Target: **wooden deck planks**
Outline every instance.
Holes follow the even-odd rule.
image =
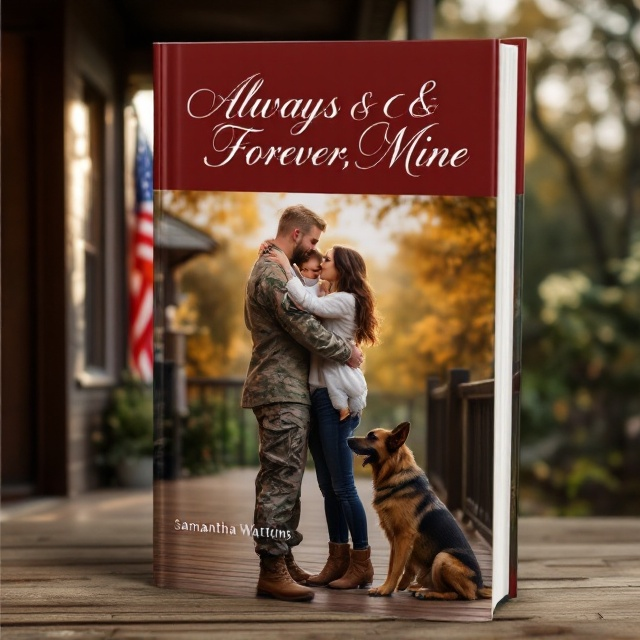
[[[158,488],[164,499],[156,507],[158,555],[156,578],[161,586],[187,588],[213,593],[254,598],[258,574],[258,561],[253,549],[253,538],[242,534],[241,525],[248,527],[252,523],[255,470],[239,469],[217,476],[161,483]],[[409,593],[402,593],[393,598],[370,598],[366,590],[337,591],[317,588],[313,607],[329,612],[340,611],[386,617],[402,616],[436,620],[458,620],[481,621],[490,617],[490,600],[480,600],[473,602],[431,602],[417,601]],[[293,551],[299,564],[312,573],[321,570],[327,556],[327,535],[321,496],[312,473],[306,473],[303,485],[300,531],[305,535],[303,543]],[[357,487],[368,512],[370,542],[375,573],[374,583],[381,584],[388,568],[389,546],[377,524],[377,517],[371,508],[372,492],[370,479],[359,479]],[[491,584],[491,554],[489,546],[476,534],[470,537],[487,583]],[[213,528],[217,533],[175,530],[175,520]]]
[[[499,607],[494,622],[479,624],[434,622],[398,619],[403,593],[388,599],[370,599],[364,591],[337,594],[321,588],[313,603],[287,603],[245,596],[218,596],[185,590],[159,589],[153,585],[151,571],[152,503],[150,493],[109,491],[69,500],[45,501],[21,510],[11,506],[2,525],[2,639],[95,638],[147,639],[252,638],[263,640],[334,637],[354,638],[379,637],[470,639],[541,637],[640,638],[640,519],[522,519],[520,525],[520,577],[518,598]],[[303,530],[307,536],[297,555],[302,567],[319,567],[325,555],[323,517],[312,518],[311,496],[303,496]],[[386,545],[373,540],[378,526],[371,521],[372,544],[375,553],[376,581],[383,579],[386,568]],[[254,589],[257,564],[247,563],[242,570],[241,584]],[[344,612],[331,612],[329,599],[347,596],[355,605]],[[313,475],[309,475],[309,490],[315,489]],[[414,603],[410,604],[472,604],[476,603]],[[369,607],[372,601],[378,609],[372,613]]]

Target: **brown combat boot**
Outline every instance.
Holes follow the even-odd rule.
[[[325,586],[331,582],[343,576],[349,567],[350,560],[349,553],[350,548],[348,543],[337,543],[329,542],[329,555],[326,564],[319,574],[310,576],[307,580],[307,584],[314,586]]]
[[[257,594],[263,596],[269,596],[280,600],[291,601],[308,601],[313,599],[314,595],[313,589],[300,585],[293,581],[287,569],[283,556],[264,556],[260,558],[260,573],[257,588]]]
[[[329,583],[328,587],[336,589],[347,589],[362,588],[370,586],[373,578],[374,572],[372,564],[370,560],[370,546],[365,549],[359,550],[351,550],[350,564],[346,573],[340,578]]]
[[[312,575],[300,568],[295,561],[293,554],[290,552],[284,556],[286,566],[289,573],[292,579],[296,582],[302,584]]]

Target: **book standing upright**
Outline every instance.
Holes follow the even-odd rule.
[[[372,267],[371,284],[388,302],[388,334],[366,360],[372,396],[357,433],[361,436],[389,416],[410,416],[417,459],[429,433],[430,450],[424,460],[428,477],[439,472],[429,460],[446,457],[457,471],[444,488],[466,519],[477,524],[472,543],[493,588],[493,601],[422,602],[401,591],[388,598],[355,598],[355,594],[320,590],[311,605],[330,611],[358,610],[426,619],[490,619],[496,603],[515,592],[520,293],[525,42],[519,39],[421,42],[243,43],[159,44],[155,46],[156,388],[156,470],[154,490],[154,568],[157,584],[254,598],[257,569],[252,530],[256,426],[252,412],[239,410],[236,391],[251,341],[244,326],[226,327],[242,302],[225,278],[245,267],[261,241],[275,233],[279,208],[300,201],[331,221],[326,235],[357,247]],[[416,411],[414,398],[425,398],[428,367],[471,372],[461,391],[460,437],[437,451],[436,420],[428,408]],[[326,538],[315,517],[313,471],[307,469],[301,524],[309,527],[295,557],[313,565],[324,560],[317,548]],[[490,433],[473,425],[473,384],[493,380],[487,408],[492,416]],[[196,255],[203,232],[217,246],[206,268],[187,270],[185,259]],[[383,581],[389,550],[383,537],[371,548],[378,570],[373,584]],[[207,287],[231,292],[206,308]],[[401,290],[405,309],[397,314],[393,300]],[[378,526],[373,510],[368,515],[370,530]],[[474,490],[480,485],[488,487],[484,497]],[[403,261],[413,255],[415,268]],[[491,456],[474,456],[479,448]]]

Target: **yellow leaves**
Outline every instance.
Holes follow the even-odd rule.
[[[551,475],[551,470],[548,464],[542,460],[538,460],[533,463],[532,468],[533,473],[536,479],[541,482],[545,482],[549,480]]]
[[[593,404],[593,398],[589,390],[585,388],[581,388],[576,392],[574,400],[578,409],[585,411],[590,410]]]
[[[367,374],[373,385],[388,389],[405,389],[408,393],[424,389],[426,377],[434,372],[442,375],[451,367],[470,368],[474,379],[491,376],[493,353],[495,258],[495,203],[494,199],[435,198],[413,200],[406,209],[419,223],[418,227],[398,235],[398,257],[393,264],[393,284],[385,283],[385,294],[378,298],[385,321],[383,328],[383,343],[368,356],[370,364]]]
[[[204,333],[200,333],[190,336],[187,340],[187,377],[202,376],[216,376],[218,368],[214,359],[216,350],[208,334]]]
[[[173,331],[189,334],[197,330],[198,322],[197,298],[191,293],[184,296],[180,304],[172,309],[173,315],[170,319],[169,327]]]
[[[570,408],[568,401],[565,399],[557,399],[553,404],[552,409],[553,415],[557,422],[562,423],[566,422],[569,416]]]
[[[238,234],[248,234],[255,230],[260,225],[260,219],[257,202],[257,193],[229,192],[168,191],[167,191],[163,193],[163,206],[168,212],[201,229],[219,241],[227,240],[233,238]]]

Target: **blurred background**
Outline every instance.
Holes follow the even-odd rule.
[[[522,515],[640,514],[640,4],[635,0],[412,0],[213,1],[200,0],[4,0],[1,10],[2,40],[2,499],[15,500],[38,495],[74,495],[115,482],[114,470],[121,459],[148,457],[152,449],[149,353],[151,331],[150,256],[139,248],[150,241],[140,221],[149,210],[151,194],[141,187],[149,181],[150,143],[151,139],[152,41],[427,39],[523,36],[529,39],[526,156],[520,511]],[[178,194],[161,205],[165,211],[167,271],[155,274],[157,288],[173,308],[181,375],[196,379],[215,378],[236,384],[246,354],[236,335],[244,329],[237,317],[214,323],[216,300],[193,295],[210,278],[231,288],[245,277],[242,269],[229,269],[227,233],[233,230],[230,212],[243,211],[243,223],[261,229],[258,206],[234,193],[203,206],[192,194]],[[393,386],[403,412],[424,412],[424,392],[410,387],[411,372],[397,372],[380,386]],[[434,333],[417,307],[393,322],[404,322],[403,334]],[[211,418],[204,417],[181,446],[203,452]],[[427,355],[420,361],[420,375],[447,374],[447,364]],[[196,396],[177,399],[176,411],[194,419]],[[191,473],[212,472],[211,461],[199,456],[191,464]],[[419,244],[411,243],[414,259],[424,255]],[[427,241],[417,226],[411,237]]]

